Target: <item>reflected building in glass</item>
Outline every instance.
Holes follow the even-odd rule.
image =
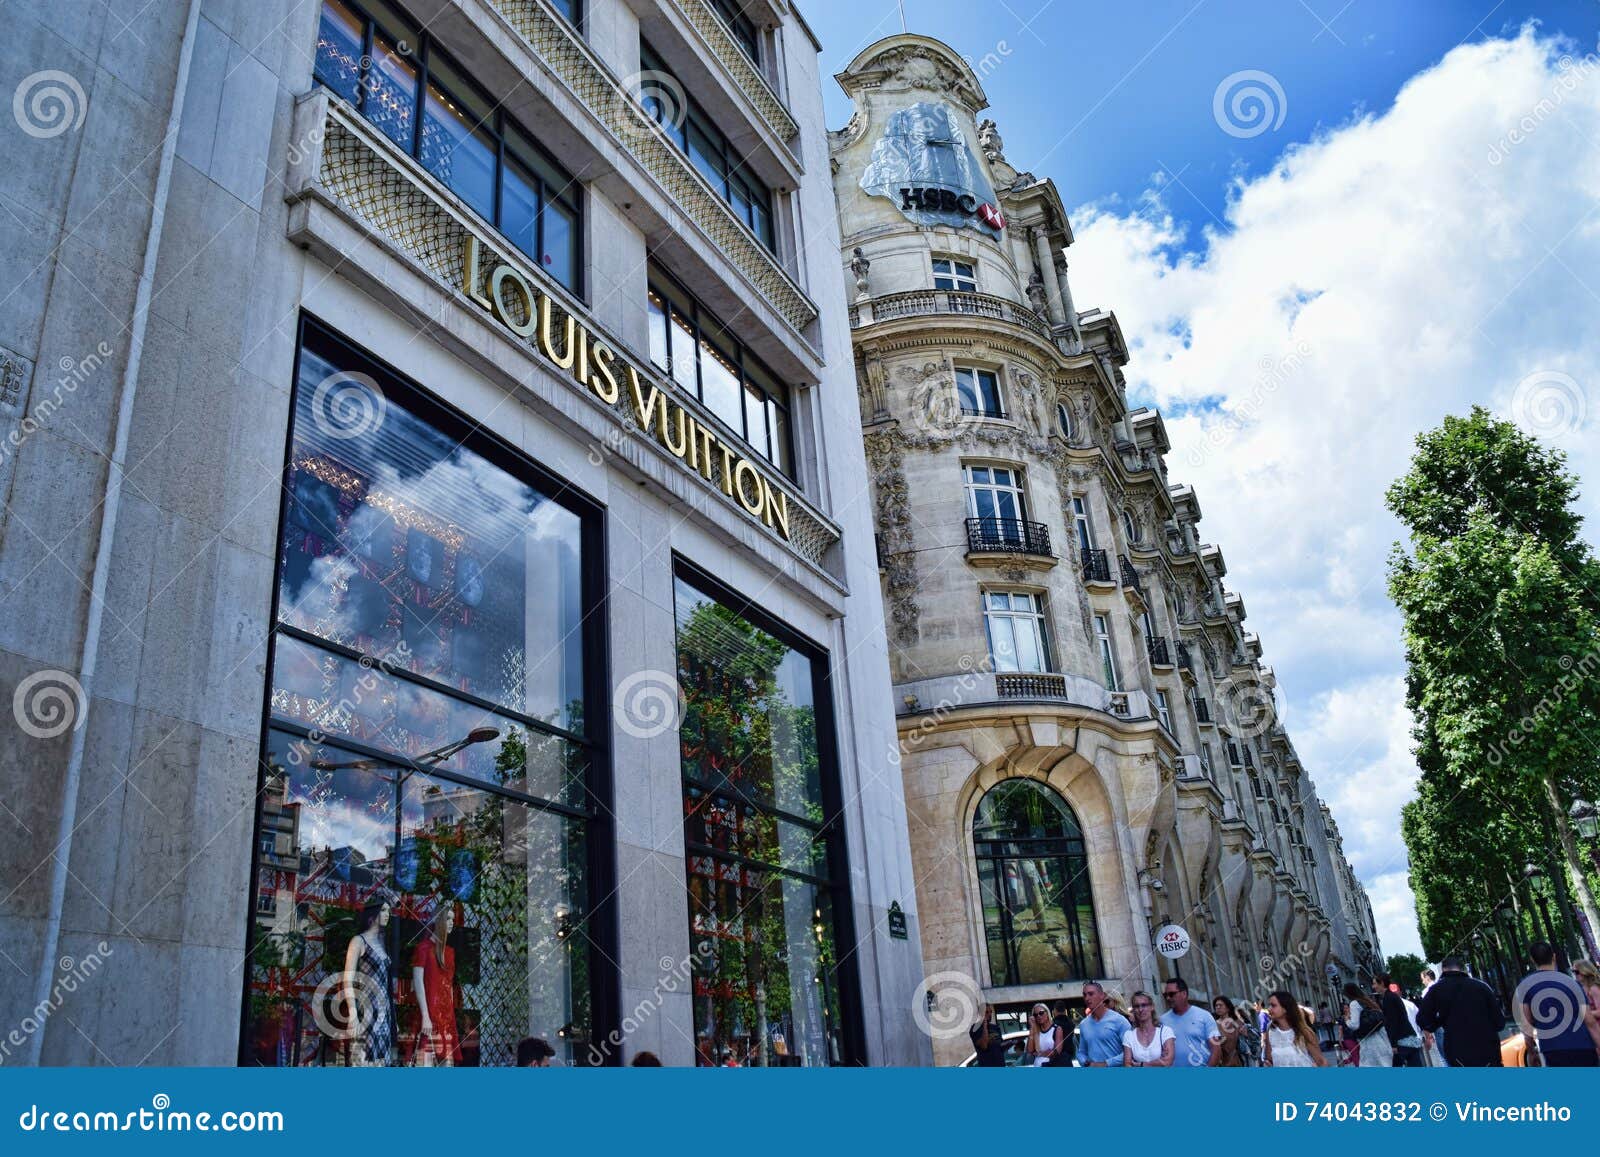
[[[0,695],[64,684],[72,716],[0,737],[0,932],[14,967],[0,977],[0,1020],[17,1024],[54,992],[58,960],[104,957],[95,985],[68,994],[14,1062],[363,1067],[513,1065],[526,1038],[547,1040],[563,1065],[619,1065],[648,1050],[672,1066],[925,1064],[921,947],[896,737],[841,268],[815,39],[791,4],[764,0],[274,0],[243,6],[165,4],[115,49],[90,13],[16,14],[0,57],[18,77],[71,66],[93,106],[63,132],[23,133],[0,192],[30,215],[9,237],[28,276],[0,296],[0,477]]]
[[[1286,986],[1314,1005],[1379,960],[1370,911],[1291,741],[1276,719],[1275,682],[1238,596],[1225,590],[1223,553],[1199,538],[1200,506],[1193,489],[1167,477],[1167,436],[1160,413],[1128,404],[1122,369],[1129,355],[1114,315],[1076,306],[1065,259],[1073,231],[1053,182],[1013,167],[975,67],[942,42],[903,33],[864,48],[836,78],[855,106],[848,124],[830,136],[869,473],[925,962],[930,977],[965,980],[928,987],[929,1008],[957,999],[963,982],[997,1005],[1008,1030],[1035,1001],[1077,1003],[1088,979],[1127,994],[1181,973],[1197,997],[1258,998]],[[1190,934],[1191,954],[1173,963],[1154,953],[1154,930],[1174,921]],[[966,1037],[935,1039],[936,1060],[956,1064],[971,1054]]]

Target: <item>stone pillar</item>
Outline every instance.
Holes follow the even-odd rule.
[[[1081,331],[1070,288],[1067,260],[1062,256],[1057,258],[1053,266],[1058,286],[1066,323],[1072,331],[1075,342],[1081,345]]]
[[[1029,231],[1034,244],[1038,266],[1045,283],[1048,296],[1048,305],[1049,317],[1052,325],[1063,325],[1066,320],[1062,302],[1060,281],[1052,275],[1055,267],[1045,229],[1035,228]]]

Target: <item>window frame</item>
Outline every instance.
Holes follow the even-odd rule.
[[[1088,513],[1086,500],[1080,496],[1076,496],[1071,499],[1071,513],[1073,521],[1075,539],[1081,551],[1090,551],[1096,549],[1092,522]]]
[[[1122,689],[1108,615],[1095,612],[1091,618],[1103,668],[1102,673],[1107,680],[1107,690],[1114,693],[1122,691]]]
[[[1008,415],[999,371],[974,365],[956,365],[953,371],[959,408],[962,415],[987,420],[1005,420]],[[962,374],[970,375],[972,395],[980,407],[986,403],[982,388],[984,380],[988,379],[993,385],[994,410],[969,408],[962,394]]]
[[[778,225],[777,194],[766,182],[751,170],[746,157],[739,157],[727,135],[689,92],[688,88],[642,34],[639,43],[641,72],[646,74],[654,72],[670,78],[681,94],[685,105],[681,122],[675,125],[665,122],[657,112],[640,103],[645,112],[720,198],[741,226],[772,255],[782,258]],[[690,148],[691,129],[717,146],[712,160],[720,162],[720,172],[714,180],[696,160]],[[740,213],[735,198],[735,181],[743,189],[747,203],[761,210],[767,228],[766,235]]]
[[[1071,442],[1074,436],[1076,427],[1072,415],[1070,406],[1064,399],[1057,399],[1055,412],[1057,433],[1064,441]]]
[[[318,8],[318,44],[313,47],[313,82],[345,100],[321,73],[319,48],[323,15],[333,5],[341,7],[362,23],[362,55],[356,85],[355,110],[379,132],[403,150],[469,210],[484,220],[490,227],[550,279],[581,299],[585,294],[586,189],[545,144],[519,120],[506,114],[503,104],[493,98],[483,86],[409,14],[391,3],[378,8],[368,0],[320,0]],[[486,215],[450,186],[447,179],[430,169],[423,158],[423,139],[430,88],[436,89],[463,107],[474,101],[490,109],[488,118],[470,127],[485,134],[493,140],[493,187],[491,211]],[[415,40],[415,52],[403,57],[417,73],[411,108],[411,141],[403,144],[393,139],[365,109],[371,88],[367,78],[381,61],[374,51],[374,36],[383,32],[378,14],[398,22]],[[535,216],[534,254],[529,252],[502,230],[504,186],[508,169],[507,139],[514,134],[524,140],[565,185],[557,190],[543,173],[529,174],[537,180],[538,211]],[[544,261],[546,213],[552,203],[570,212],[573,224],[571,261],[573,276],[570,284],[550,272]],[[467,100],[454,93],[452,84],[442,84],[433,76],[435,56],[443,70],[453,73],[467,93]],[[512,157],[520,171],[528,168]],[[580,10],[583,0],[572,0]]]
[[[584,751],[586,807],[531,794],[442,767],[428,768],[425,778],[502,798],[510,804],[583,823],[584,869],[588,899],[582,917],[589,944],[589,1021],[595,1040],[620,1027],[620,973],[607,962],[618,959],[619,931],[615,886],[614,790],[611,757],[609,630],[600,609],[608,582],[604,507],[494,432],[309,312],[299,313],[290,393],[300,389],[302,355],[306,349],[338,354],[343,370],[364,372],[378,382],[387,399],[484,460],[579,517],[579,581],[583,656],[582,693],[586,718],[593,718],[593,727],[580,734],[481,699],[477,702],[536,734],[551,736]],[[395,754],[341,735],[326,737],[274,714],[273,681],[279,640],[303,641],[336,655],[358,656],[351,648],[295,628],[278,618],[285,568],[276,558],[289,528],[292,501],[280,502],[271,593],[271,620],[266,643],[266,681],[261,700],[259,751],[270,751],[273,733],[310,739],[368,758],[394,760]],[[265,834],[282,835],[281,827],[267,821],[272,771],[263,757],[257,766],[248,895],[259,896],[263,855],[258,843]],[[254,912],[246,923],[239,1018],[238,1064],[252,1067],[252,969],[258,935]],[[280,484],[288,494],[294,469],[293,400]],[[386,668],[387,672],[428,690],[436,682],[423,676]],[[471,703],[474,697],[446,686],[443,693]],[[621,1065],[620,1056],[606,1055],[606,1065]]]
[[[650,261],[647,276],[647,362],[662,372],[678,389],[690,390],[689,384],[679,377],[672,351],[675,317],[684,316],[693,345],[694,357],[692,396],[726,432],[791,481],[798,481],[795,434],[794,386],[773,372],[757,355],[660,264]],[[701,352],[703,341],[718,347],[732,346],[740,396],[740,427],[735,431],[726,417],[706,401]],[[762,394],[768,448],[779,452],[777,459],[748,438],[749,411],[748,392],[753,388]],[[665,326],[667,366],[655,360],[653,298],[660,302]],[[775,411],[781,418],[782,431],[773,430]],[[679,300],[689,307],[685,315],[679,307]]]
[[[750,61],[765,78],[765,70],[762,58],[761,32],[759,26],[739,7],[734,6],[732,0],[710,0],[709,6]]]
[[[976,262],[948,254],[931,254],[930,259],[932,274],[932,283],[935,290],[952,292],[979,293]],[[939,268],[941,263],[947,267],[943,272]],[[940,285],[941,278],[950,284]]]
[[[1048,619],[1048,602],[1042,593],[1017,589],[982,587],[980,595],[991,669],[999,673],[1050,674],[1056,670],[1052,647],[1052,635]],[[995,620],[1004,620],[1012,634],[1012,655],[1015,660],[1017,653],[1015,642],[1018,622],[1025,622],[1031,625],[1034,646],[1041,663],[1039,670],[1024,670],[1021,666],[1002,667],[995,645]],[[1006,609],[992,608],[989,600],[994,597],[1004,597],[1009,601]],[[1017,609],[1011,601],[1019,598],[1028,599],[1028,609]]]

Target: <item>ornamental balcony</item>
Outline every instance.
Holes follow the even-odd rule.
[[[1201,697],[1195,697],[1192,701],[1196,721],[1200,724],[1209,726],[1213,724],[1207,700]]]
[[[935,315],[953,315],[1006,322],[1024,329],[1047,342],[1052,340],[1049,324],[1029,308],[1001,297],[975,292],[936,290],[914,290],[877,296],[850,307],[851,328],[902,318]]]
[[[708,0],[675,0],[675,4],[709,50],[777,139],[788,147],[798,133],[798,125],[754,61],[749,57]]]
[[[1056,566],[1057,560],[1052,551],[1048,525],[1021,519],[984,516],[966,518],[967,552],[968,561],[981,566],[995,566],[1019,563],[1033,569],[1046,569]]]
[[[1114,585],[1109,566],[1107,552],[1102,549],[1087,548],[1082,551],[1082,571],[1084,582],[1090,584]]]
[[[1142,600],[1144,596],[1144,591],[1136,569],[1126,555],[1119,555],[1118,559],[1121,585],[1126,589],[1134,591]]]
[[[981,707],[999,702],[1010,704],[1033,703],[1056,709],[1099,712],[1129,721],[1155,720],[1149,698],[1142,690],[1110,691],[1092,679],[1070,674],[1050,672],[995,672],[972,669],[964,673],[897,684],[896,693],[906,706],[903,715],[930,714],[941,718],[963,708]]]
[[[1147,651],[1151,665],[1155,667],[1169,668],[1173,666],[1167,638],[1162,636],[1153,636],[1147,639]]]

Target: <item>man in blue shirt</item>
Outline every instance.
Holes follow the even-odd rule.
[[[1555,949],[1549,943],[1541,941],[1530,946],[1530,954],[1537,968],[1518,985],[1517,997],[1521,1005],[1519,1021],[1525,1033],[1536,1038],[1543,1063],[1549,1067],[1597,1067],[1597,1052],[1585,1022],[1590,1015],[1584,990],[1574,979],[1558,969]]]
[[[1132,1028],[1128,1019],[1108,1005],[1103,987],[1095,981],[1087,981],[1083,987],[1086,1014],[1078,1026],[1079,1041],[1078,1058],[1083,1065],[1089,1067],[1121,1067],[1123,1063],[1123,1035]]]
[[[1162,994],[1169,1010],[1162,1015],[1161,1023],[1173,1032],[1175,1039],[1173,1067],[1204,1067],[1217,1065],[1220,1059],[1221,1035],[1214,1018],[1208,1011],[1189,1002],[1187,982],[1180,977],[1166,980]]]

